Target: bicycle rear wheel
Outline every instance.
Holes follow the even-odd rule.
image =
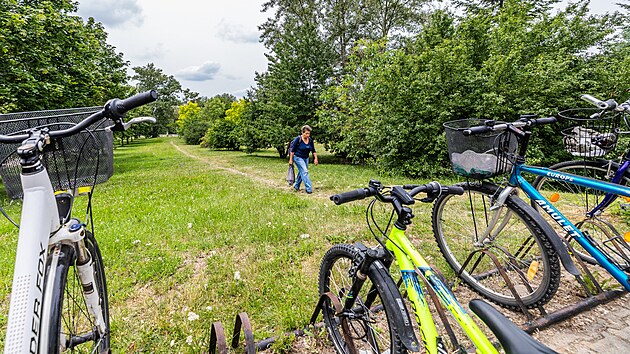
[[[623,233],[628,227],[626,221],[618,215],[611,213],[612,204],[605,208],[602,212],[595,216],[588,216],[587,213],[593,210],[605,197],[606,193],[590,188],[579,186],[569,182],[550,179],[539,175],[532,185],[548,200],[558,199],[553,204],[558,210],[582,231],[586,231],[597,246],[623,269],[628,269],[630,265],[630,247],[618,230]],[[574,174],[603,181],[610,182],[618,169],[618,164],[605,160],[577,160],[564,162],[551,166],[550,169],[562,172]],[[596,260],[581,247],[577,242],[573,241],[571,245],[574,249],[577,256],[590,264],[597,264]],[[540,212],[558,233],[566,238],[568,234],[545,213]],[[620,180],[620,185],[630,185],[630,176],[626,175]]]
[[[432,225],[435,237],[441,252],[451,267],[467,285],[486,298],[506,308],[518,309],[518,303],[508,284],[512,285],[526,307],[533,308],[547,303],[557,291],[560,280],[560,266],[557,254],[541,224],[545,222],[533,208],[516,196],[509,196],[500,211],[498,221],[487,238],[483,235],[496,211],[490,211],[494,198],[501,191],[495,184],[474,182],[457,184],[465,189],[464,195],[443,195],[436,199],[432,212]],[[505,278],[501,273],[505,270]]]
[[[370,270],[361,291],[356,297],[355,305],[349,312],[336,316],[336,311],[330,300],[326,301],[323,310],[323,318],[331,339],[338,353],[349,353],[348,344],[346,338],[350,340],[359,353],[372,354],[391,354],[408,353],[398,337],[395,329],[403,327],[397,325],[385,308],[384,303],[394,303],[395,299],[384,289],[395,288],[394,284],[386,284],[392,279],[385,279],[377,272]],[[342,244],[333,246],[324,256],[321,263],[319,277],[319,288],[320,294],[330,292],[338,298],[339,302],[343,305],[353,281],[349,276],[349,272],[352,267],[355,256],[355,249],[350,245]],[[349,336],[344,336],[342,324],[345,319],[348,324]]]
[[[48,326],[42,325],[40,338],[47,338],[47,353],[57,353],[67,351],[75,353],[109,353],[110,347],[108,298],[103,264],[101,254],[95,239],[91,233],[87,232],[84,240],[86,247],[92,258],[94,270],[94,288],[98,290],[100,307],[106,326],[105,334],[99,334],[94,318],[89,313],[84,296],[84,289],[79,278],[74,247],[64,244],[54,248],[52,252],[58,252],[58,256],[51,252],[48,258],[46,271],[45,290],[48,282],[52,282],[52,294],[44,294],[44,311],[49,311],[50,315]]]

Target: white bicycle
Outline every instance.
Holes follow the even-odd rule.
[[[112,175],[111,130],[125,130],[132,124],[156,120],[149,117],[135,118],[125,123],[123,117],[127,111],[156,100],[156,91],[148,91],[123,100],[115,99],[109,101],[104,107],[81,112],[63,111],[42,111],[49,116],[26,117],[0,122],[13,124],[20,131],[5,135],[0,134],[0,146],[18,149],[1,163],[0,172],[8,194],[13,198],[23,196],[23,201],[4,353],[56,353],[63,352],[110,353],[109,311],[104,267],[98,245],[94,236],[91,204],[92,186],[106,180]],[[74,198],[87,185],[88,203],[85,223],[70,217]]]

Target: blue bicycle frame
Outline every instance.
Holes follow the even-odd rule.
[[[564,230],[582,246],[603,267],[628,291],[630,291],[630,277],[588,240],[581,231],[536,190],[533,186],[522,177],[521,173],[528,173],[585,187],[590,188],[608,193],[605,199],[593,210],[588,213],[593,213],[609,204],[619,195],[623,196],[630,197],[630,188],[617,184],[557,171],[546,168],[528,166],[518,162],[514,164],[509,181],[510,186],[519,186],[528,197],[532,200],[543,210]],[[619,170],[622,176],[625,171],[624,164]]]
[[[603,200],[592,210],[587,212],[587,217],[592,217],[612,203],[617,198],[617,194],[607,193]],[[624,176],[625,173],[630,165],[630,161],[626,157],[621,165],[616,172],[611,182],[615,184],[619,184]]]

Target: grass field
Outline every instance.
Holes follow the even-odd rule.
[[[229,336],[236,313],[243,311],[248,313],[258,340],[306,326],[317,300],[317,274],[321,257],[332,244],[359,241],[375,244],[365,224],[365,200],[337,207],[327,198],[332,194],[366,186],[370,178],[378,178],[386,185],[409,183],[424,183],[429,180],[412,180],[402,177],[380,176],[372,167],[345,165],[326,152],[320,152],[320,166],[310,166],[315,192],[311,195],[294,192],[284,180],[288,164],[273,151],[264,151],[251,155],[240,152],[213,151],[183,144],[176,137],[137,141],[115,150],[115,174],[107,183],[97,186],[93,204],[97,239],[103,254],[109,290],[113,349],[117,352],[198,352],[206,350],[212,321],[222,321]],[[17,229],[5,221],[0,223],[0,340],[4,340],[17,235]],[[430,205],[417,203],[414,208],[415,224],[411,230],[419,249],[440,268],[445,268],[433,239],[430,226]],[[11,203],[1,191],[2,205],[12,217],[19,218],[20,202]],[[84,220],[84,201],[78,200],[74,216]]]

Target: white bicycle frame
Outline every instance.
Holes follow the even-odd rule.
[[[48,281],[44,290],[44,279],[54,279],[54,274],[60,253],[55,251],[63,243],[80,243],[85,234],[84,227],[70,231],[71,222],[60,226],[57,204],[49,177],[45,168],[39,171],[32,174],[22,174],[21,178],[24,194],[13,281],[4,353],[47,353],[48,333],[45,329],[50,328],[50,306],[44,306],[51,301],[53,282]],[[92,285],[93,292],[84,294],[88,309],[102,335],[106,328],[99,301],[98,289]],[[85,266],[77,266],[81,283],[87,285],[94,284],[94,275],[93,262],[88,262]],[[52,256],[49,274],[45,274],[46,263],[50,250]]]

